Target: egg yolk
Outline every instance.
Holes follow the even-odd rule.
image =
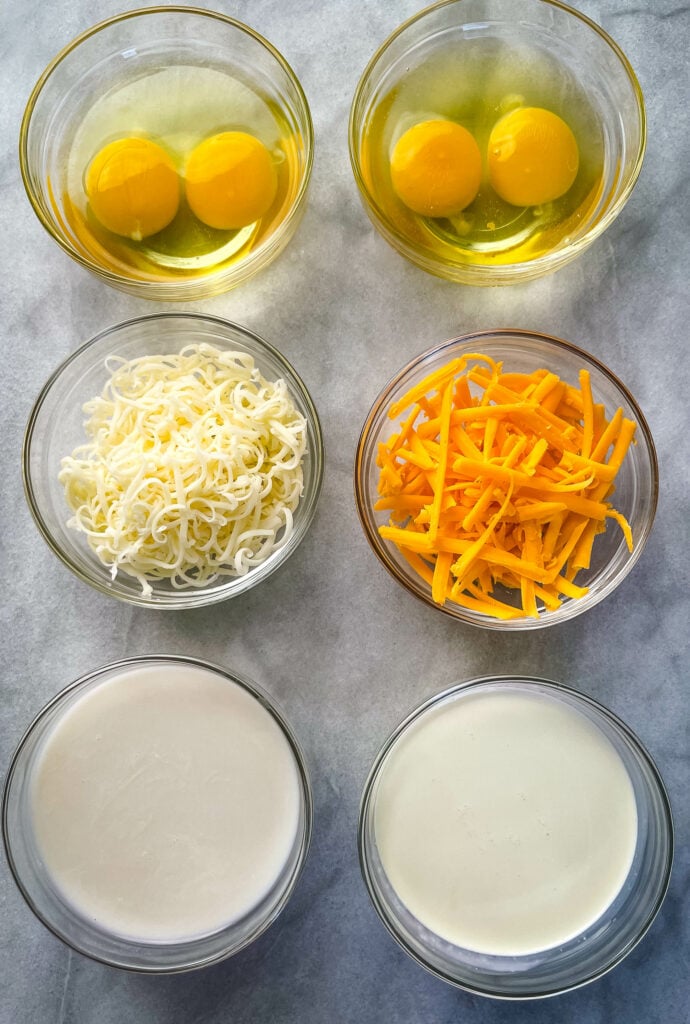
[[[421,122],[404,132],[393,149],[390,166],[392,185],[397,195],[406,206],[420,215],[430,217],[449,217],[458,214],[474,200],[478,192],[481,178],[481,156],[477,143],[468,130],[454,122],[440,119]]]
[[[200,221],[211,227],[225,230],[242,228],[257,221],[271,207],[277,191],[277,173],[272,157],[265,145],[251,134],[239,131],[232,131],[218,134],[203,141],[191,152],[186,169],[186,195],[190,208]]]
[[[108,144],[91,161],[85,177],[85,190],[93,213],[99,222],[111,232],[139,241],[162,230],[174,219],[178,210],[180,191],[178,174],[171,158],[162,147],[145,138],[123,138]]]
[[[526,207],[540,205],[557,199],[569,190],[577,176],[579,161],[578,146],[572,131],[562,119],[552,112],[542,108],[526,107],[513,110],[498,121],[491,132],[488,145],[488,166],[490,182],[497,194],[509,204]]]

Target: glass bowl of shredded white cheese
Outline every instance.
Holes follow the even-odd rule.
[[[287,360],[271,345],[241,326],[213,317],[184,313],[146,315],[107,329],[68,357],[45,384],[32,410],[24,439],[23,468],[27,502],[42,535],[61,560],[87,584],[133,604],[164,608],[190,608],[217,602],[247,591],[280,566],[302,540],[314,516],[323,474],[323,441],[317,412],[305,386]]]

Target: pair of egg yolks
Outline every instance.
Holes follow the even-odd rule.
[[[177,214],[180,201],[180,184],[177,170],[169,154],[159,145],[149,139],[129,137],[110,142],[91,161],[86,174],[85,189],[93,214],[102,225],[113,233],[138,241],[157,233],[169,225]],[[188,204],[197,218],[210,227],[223,230],[239,229],[258,220],[271,207],[277,191],[277,173],[270,153],[260,140],[245,132],[233,131],[218,134],[200,143],[190,154],[185,171],[185,191]]]
[[[570,189],[577,174],[579,159],[577,143],[570,128],[559,116],[543,108],[521,107],[508,113],[493,126],[488,143],[488,179],[498,196],[511,205],[527,207],[540,205],[557,199]],[[393,188],[403,203],[414,212],[427,217],[451,217],[460,213],[476,198],[482,178],[482,157],[476,141],[469,131],[455,122],[439,119],[421,122],[406,131],[397,142],[392,152],[390,168]]]

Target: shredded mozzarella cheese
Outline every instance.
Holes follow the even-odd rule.
[[[119,570],[139,580],[144,596],[153,593],[149,580],[168,579],[173,588],[204,587],[221,576],[242,576],[287,542],[293,530],[293,515],[303,490],[302,461],[306,451],[306,421],[292,401],[285,380],[265,381],[248,353],[223,352],[208,344],[190,345],[178,354],[144,357],[129,361],[110,356],[105,362],[111,376],[101,395],[84,405],[86,432],[90,440],[62,460],[59,478],[73,516],[67,525],[84,533],[97,558],[110,568],[114,580]]]

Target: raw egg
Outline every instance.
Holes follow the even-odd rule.
[[[186,195],[190,208],[197,218],[210,227],[224,230],[239,229],[255,222],[269,209],[275,197],[278,183],[276,169],[271,154],[261,141],[249,133],[238,131],[231,131],[215,135],[203,141],[191,152],[186,168]]]
[[[399,199],[409,208],[420,215],[430,217],[451,217],[457,215],[473,201],[478,193],[481,177],[481,154],[475,139],[468,130],[455,122],[438,119],[418,123],[403,133],[393,149],[390,166],[392,185]]]
[[[85,178],[85,189],[93,214],[102,225],[113,233],[139,241],[162,230],[174,219],[178,211],[180,191],[178,174],[171,158],[162,147],[148,139],[132,137],[113,141],[100,150],[90,163]]]
[[[497,194],[506,202],[512,205],[525,207],[541,205],[559,198],[570,189],[577,175],[579,163],[578,145],[570,128],[559,116],[544,108],[524,107],[513,110],[498,121],[491,131],[488,146],[488,165],[490,182]]]

